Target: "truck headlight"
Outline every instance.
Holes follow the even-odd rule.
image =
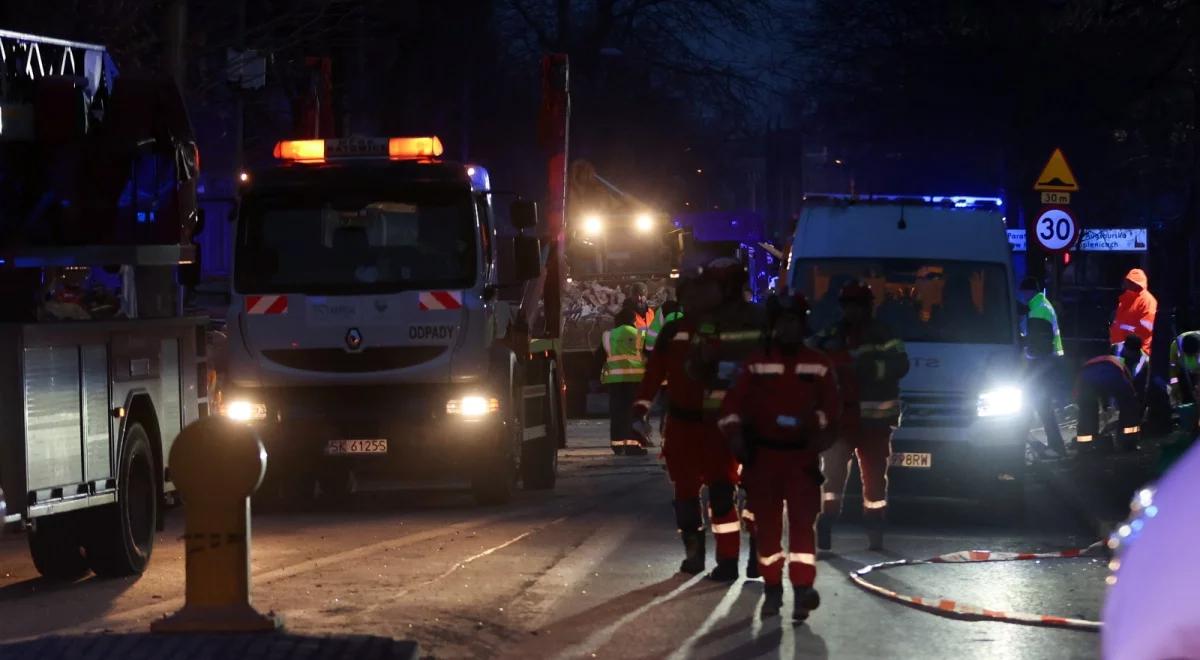
[[[604,233],[605,227],[605,223],[603,217],[593,214],[583,217],[583,231],[586,236],[593,237],[599,237]]]
[[[648,213],[641,213],[636,216],[634,222],[635,229],[640,233],[647,234],[653,231],[655,223],[653,216]]]
[[[244,399],[235,399],[222,406],[221,410],[221,414],[231,420],[241,422],[261,421],[266,419],[267,415],[267,407],[265,404]]]
[[[977,413],[979,417],[1011,416],[1020,413],[1023,408],[1023,392],[1019,387],[1009,386],[989,389],[980,393],[977,403]]]
[[[489,398],[481,396],[472,395],[456,399],[452,399],[447,402],[446,411],[448,415],[456,415],[468,419],[477,419],[499,411],[499,401],[495,398]]]

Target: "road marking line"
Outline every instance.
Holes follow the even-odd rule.
[[[613,623],[588,637],[583,641],[568,648],[557,655],[558,658],[568,658],[591,657],[596,649],[601,648],[610,641],[619,630],[626,625],[638,620],[647,612],[674,599],[696,584],[706,579],[702,573],[692,577],[668,593],[658,597],[630,612]]]

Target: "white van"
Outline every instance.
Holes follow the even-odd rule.
[[[787,274],[791,289],[806,294],[812,307],[810,325],[815,332],[840,320],[838,292],[843,283],[855,277],[869,282],[875,294],[875,316],[906,344],[911,367],[901,384],[902,419],[894,437],[890,489],[894,496],[950,497],[996,502],[1020,510],[1030,416],[1017,375],[1020,366],[1017,315],[1011,262],[1001,199],[966,197],[876,197],[808,196],[794,234]]]

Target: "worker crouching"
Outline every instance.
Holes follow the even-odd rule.
[[[782,573],[786,562],[795,597],[794,620],[803,621],[819,604],[819,595],[813,587],[816,571],[814,523],[821,509],[820,452],[831,444],[841,407],[833,364],[825,355],[804,346],[808,306],[803,296],[772,298],[768,306],[768,346],[748,359],[723,404],[720,426],[743,465],[743,478],[755,517],[759,571],[765,583],[765,596],[761,613],[763,617],[778,615],[783,601]],[[782,549],[783,515],[785,504],[788,518],[788,553]]]

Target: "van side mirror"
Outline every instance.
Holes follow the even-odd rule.
[[[517,280],[523,282],[535,279],[539,276],[542,268],[541,257],[541,247],[540,242],[537,238],[520,236],[514,238],[515,275]]]
[[[510,206],[510,223],[516,229],[520,230],[534,228],[537,226],[538,219],[537,206],[535,202],[527,200],[514,200]]]

